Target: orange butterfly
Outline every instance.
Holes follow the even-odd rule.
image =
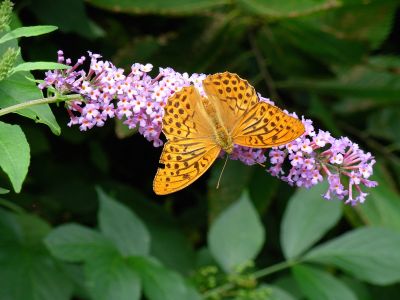
[[[163,119],[163,132],[168,140],[163,149],[160,159],[160,163],[164,164],[165,168],[158,168],[152,187],[157,195],[165,195],[182,189],[189,185],[202,175],[212,164],[223,149],[227,154],[232,153],[234,144],[257,148],[267,148],[285,144],[297,138],[306,131],[301,121],[285,113],[273,105],[260,101],[254,89],[247,81],[242,79],[236,74],[226,72],[207,76],[203,82],[203,86],[207,97],[202,97],[194,86],[185,87],[171,96],[168,100]]]

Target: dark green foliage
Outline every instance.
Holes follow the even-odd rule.
[[[0,109],[44,96],[33,81],[43,79],[43,69],[64,67],[55,63],[58,48],[74,60],[91,50],[127,70],[135,62],[154,64],[156,76],[157,67],[171,67],[180,72],[235,72],[253,84],[257,91],[280,106],[312,119],[316,128],[328,130],[335,136],[347,136],[377,157],[374,178],[380,185],[371,191],[365,204],[355,207],[345,207],[338,201],[323,201],[324,186],[297,190],[272,177],[260,166],[249,167],[236,161],[229,161],[222,178],[219,190],[215,188],[223,163],[219,160],[208,173],[184,191],[158,198],[151,189],[161,151],[121,123],[110,122],[104,127],[82,132],[76,127],[67,128],[68,116],[62,105],[39,105],[0,117],[0,300],[11,300],[92,300],[147,299],[151,300],[232,299],[249,300],[396,299],[400,286],[400,196],[398,191],[400,171],[400,77],[399,2],[394,0],[289,0],[217,0],[64,1],[26,0],[16,2],[13,15],[8,1],[4,1],[0,14],[0,56],[1,60]]]

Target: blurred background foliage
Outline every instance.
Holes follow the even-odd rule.
[[[222,164],[217,162],[210,172],[187,189],[165,197],[157,197],[152,190],[152,183],[161,151],[117,122],[85,132],[67,127],[68,117],[63,107],[54,105],[52,109],[61,128],[61,136],[54,135],[47,127],[13,115],[2,119],[22,126],[31,148],[31,163],[28,175],[20,194],[9,193],[6,198],[29,213],[24,220],[13,220],[8,212],[3,212],[2,237],[7,236],[4,228],[14,228],[23,242],[25,251],[19,256],[0,249],[0,261],[8,261],[8,266],[0,270],[0,286],[7,282],[24,280],[30,295],[37,293],[37,298],[1,288],[4,299],[66,299],[73,294],[77,299],[108,299],[100,291],[89,293],[79,264],[61,265],[49,256],[41,241],[52,227],[71,222],[93,228],[97,227],[98,196],[94,187],[98,186],[133,210],[146,225],[152,240],[150,253],[166,267],[165,272],[175,271],[187,277],[201,266],[214,263],[207,248],[207,227],[247,190],[268,239],[256,260],[257,269],[277,263],[300,253],[323,236],[323,241],[335,238],[355,227],[380,226],[400,233],[399,158],[400,142],[400,34],[399,1],[389,0],[165,0],[58,0],[20,0],[15,3],[13,24],[26,26],[44,24],[58,26],[59,30],[48,35],[20,40],[21,54],[25,61],[55,61],[58,48],[64,50],[66,56],[76,60],[88,50],[98,53],[118,66],[127,69],[135,62],[154,64],[156,74],[158,67],[171,67],[180,72],[197,73],[234,72],[251,82],[262,95],[271,98],[277,105],[313,119],[315,127],[329,131],[336,136],[346,135],[376,156],[377,162],[375,177],[380,186],[372,190],[365,204],[355,208],[345,207],[343,219],[339,212],[329,212],[328,225],[317,217],[320,210],[313,210],[314,214],[303,212],[309,222],[325,227],[313,241],[294,250],[287,246],[283,255],[280,234],[291,226],[280,229],[287,202],[300,197],[307,207],[333,210],[341,206],[320,199],[321,192],[301,192],[293,196],[295,190],[269,175],[259,166],[248,167],[230,160],[224,173],[220,189],[214,189]],[[382,282],[371,280],[361,281],[334,268],[321,270],[308,266],[299,266],[291,270],[272,274],[265,282],[281,288],[273,295],[239,299],[395,299],[400,289],[399,278]],[[302,278],[323,278],[331,293],[317,294],[322,285],[311,281],[303,283]],[[156,263],[134,261],[135,265],[161,274]],[[148,299],[180,299],[173,296],[155,296],[147,291]],[[6,250],[11,241],[1,237],[0,245]],[[62,275],[70,279],[48,277],[45,272]],[[8,177],[1,173],[2,186],[7,188]],[[88,239],[101,239],[93,231]],[[90,277],[89,282],[101,285],[97,279]],[[24,275],[29,265],[33,275]],[[109,299],[129,299],[113,295]],[[37,72],[35,78],[43,78],[43,73]],[[237,218],[238,222],[248,223],[246,219]],[[375,243],[374,252],[382,246]],[[134,276],[127,271],[124,278]],[[334,277],[340,278],[339,288]],[[60,297],[52,297],[57,290]]]

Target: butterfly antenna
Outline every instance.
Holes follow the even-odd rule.
[[[223,173],[227,163],[229,156],[230,155],[226,155],[226,157],[223,167],[219,176],[219,177],[216,188],[217,190],[219,187],[222,176]]]

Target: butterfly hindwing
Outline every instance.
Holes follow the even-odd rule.
[[[180,190],[189,185],[202,175],[213,163],[218,156],[220,151],[220,147],[206,140],[197,139],[183,140],[175,142],[168,141],[164,146],[162,154],[160,159],[160,163],[165,164],[164,168],[158,168],[153,184],[153,188],[156,194],[163,195],[171,193]]]

